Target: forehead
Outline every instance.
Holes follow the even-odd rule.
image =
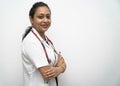
[[[50,10],[47,8],[49,7],[43,6],[39,7],[38,7],[35,12],[36,15],[43,14],[50,14]]]

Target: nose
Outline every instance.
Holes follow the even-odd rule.
[[[44,18],[44,22],[48,22],[48,20],[45,16]]]

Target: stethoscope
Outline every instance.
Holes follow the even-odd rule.
[[[41,44],[45,53],[47,60],[49,64],[51,63],[51,59],[49,58],[45,47],[43,43],[34,31],[31,29],[32,32],[39,41]],[[48,41],[50,42],[55,53],[58,55],[57,51],[56,51],[54,46],[51,40],[47,37]],[[58,81],[57,77],[55,77],[56,83],[57,86],[58,86]],[[54,54],[55,58],[54,65],[56,61],[56,54],[55,56]],[[48,82],[49,81],[45,82],[48,83]]]
[[[39,41],[41,44],[45,53],[47,60],[49,64],[51,63],[51,59],[49,57],[46,49],[45,46],[41,40],[35,32],[31,29],[32,32]],[[49,44],[50,42],[55,53],[58,55],[57,51],[56,51],[54,46],[51,40],[46,36],[48,41],[49,41]],[[56,55],[55,56],[55,60],[54,65],[56,61]]]

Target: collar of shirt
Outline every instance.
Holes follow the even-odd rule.
[[[38,36],[42,43],[43,43],[47,46],[49,47],[49,43],[50,44],[45,34],[45,40],[41,37],[35,28],[32,28],[32,29],[37,36]]]
[[[45,34],[45,41],[39,34],[35,28],[32,28],[32,29],[36,35],[40,38],[41,42],[45,42],[46,39],[47,42],[48,40],[46,36]]]

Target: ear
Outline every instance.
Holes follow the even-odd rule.
[[[30,21],[33,26],[33,19],[30,15],[29,17]]]

